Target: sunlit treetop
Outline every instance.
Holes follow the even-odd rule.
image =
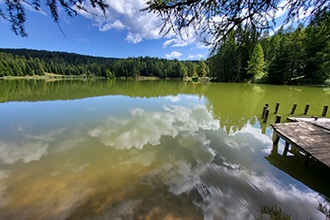
[[[247,24],[256,30],[260,32],[277,26],[276,19],[279,15],[285,14],[285,18],[283,24],[287,24],[301,19],[302,17],[307,18],[323,10],[328,10],[330,5],[330,0],[238,0],[150,0],[147,3],[148,7],[143,9],[154,13],[162,19],[163,23],[162,30],[165,35],[173,31],[181,35],[190,31],[194,31],[200,34],[205,34],[213,37],[207,41],[214,46],[216,45],[235,28]]]

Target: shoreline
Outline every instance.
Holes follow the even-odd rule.
[[[13,80],[17,79],[36,80],[55,80],[72,79],[92,79],[101,78],[103,79],[104,77],[93,76],[91,77],[87,77],[83,75],[63,75],[51,73],[44,73],[44,75],[37,75],[29,76],[31,75],[21,76],[4,76],[0,77],[0,80]]]

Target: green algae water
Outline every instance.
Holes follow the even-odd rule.
[[[43,80],[0,80],[0,219],[255,219],[264,216],[263,207],[277,207],[294,219],[325,219],[326,215],[318,209],[319,204],[328,205],[330,178],[329,168],[312,160],[307,168],[299,156],[281,156],[283,142],[279,144],[277,153],[273,151],[272,132],[269,124],[274,122],[275,116],[272,112],[277,101],[281,104],[277,113],[282,115],[282,122],[289,115],[293,103],[298,103],[295,115],[302,116],[306,102],[311,106],[306,117],[321,115],[323,106],[330,104],[330,88],[212,83],[190,83],[179,81],[73,80],[48,82]],[[269,103],[270,114],[268,123],[262,123],[261,116],[264,103]]]

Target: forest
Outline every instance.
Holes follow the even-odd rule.
[[[176,78],[200,76],[208,76],[212,81],[229,82],[246,82],[280,84],[330,84],[330,14],[329,10],[324,10],[313,16],[308,25],[301,24],[294,27],[282,28],[271,34],[267,31],[260,33],[251,25],[247,24],[232,30],[219,44],[207,60],[193,61],[184,61],[147,57],[135,57],[122,59],[114,58],[95,57],[71,53],[42,51],[23,49],[0,49],[0,77],[7,76],[25,76],[42,75],[46,72],[69,76],[80,76],[87,77],[98,76],[107,78],[149,76],[163,78]]]
[[[44,75],[44,73],[53,73],[68,76],[93,77],[93,76],[111,78],[122,77],[129,78],[127,77],[150,76],[164,78],[175,78],[187,76],[193,76],[198,75],[202,76],[208,73],[207,67],[204,61],[183,61],[162,59],[158,58],[146,57],[129,58],[123,59],[113,58],[95,57],[63,52],[54,52],[23,49],[0,49],[0,76],[25,76]]]
[[[279,29],[276,33],[270,36],[269,32],[258,33],[253,27],[248,25],[231,31],[216,50],[214,55],[208,61],[211,76],[222,82],[234,82],[246,81],[276,84],[330,84],[330,15],[329,11],[325,10],[318,14],[314,15],[307,26],[300,24],[295,28],[291,27]]]

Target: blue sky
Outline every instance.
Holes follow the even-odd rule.
[[[60,22],[59,23],[63,33],[53,21],[48,8],[43,7],[41,11],[37,12],[33,10],[26,4],[25,6],[27,18],[26,26],[27,38],[18,37],[11,31],[9,23],[0,18],[0,48],[24,48],[41,50],[70,52],[87,55],[106,57],[125,58],[130,57],[147,56],[172,59],[187,60],[196,60],[207,59],[210,51],[201,41],[202,37],[197,36],[192,29],[183,39],[173,33],[169,34],[164,37],[160,32],[160,26],[162,21],[152,13],[144,12],[140,10],[145,7],[145,0],[104,0],[109,6],[105,17],[100,9],[94,9],[84,2],[86,8],[94,14],[82,12],[74,17],[69,17],[64,13],[62,8],[59,7]],[[276,21],[283,20],[284,10],[279,10],[275,14]],[[284,6],[288,0],[282,0],[278,6]],[[4,1],[0,0],[0,8]]]
[[[14,34],[10,28],[9,23],[0,18],[0,48],[23,48],[54,51],[62,51],[95,56],[124,58],[129,57],[146,56],[184,60],[191,59],[198,60],[207,58],[210,50],[202,44],[200,38],[192,33],[183,40],[179,37],[173,34],[164,37],[159,33],[161,20],[151,13],[139,11],[144,7],[144,0],[108,0],[109,7],[106,19],[100,10],[90,9],[98,16],[85,13],[82,13],[74,17],[67,17],[64,12],[60,10],[60,25],[65,35],[62,34],[56,23],[54,23],[47,8],[43,8],[41,12],[36,12],[26,7],[27,20],[26,25],[27,38],[23,38]]]

